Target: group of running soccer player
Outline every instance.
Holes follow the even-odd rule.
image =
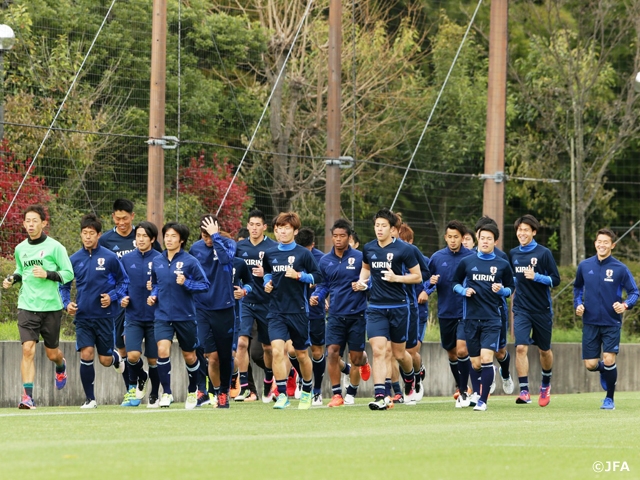
[[[550,290],[561,282],[551,251],[534,241],[541,224],[531,215],[523,215],[514,224],[519,245],[506,254],[495,246],[500,234],[496,221],[483,216],[472,231],[458,221],[449,222],[444,233],[445,247],[428,258],[413,244],[413,231],[399,215],[383,207],[373,218],[375,238],[360,251],[356,233],[348,220],[338,219],[331,228],[333,246],[326,255],[316,249],[313,231],[303,227],[296,212],[279,213],[273,221],[275,241],[266,235],[268,223],[261,210],[249,211],[247,225],[235,240],[220,229],[217,216],[204,214],[198,228],[200,238],[185,252],[190,228],[174,221],[164,225],[161,232],[148,220],[134,225],[134,203],[122,198],[113,204],[114,228],[102,234],[102,223],[94,214],[87,214],[80,221],[82,248],[69,257],[64,247],[43,232],[48,222],[43,206],[31,205],[24,213],[24,225],[28,238],[15,248],[16,270],[3,281],[3,289],[21,282],[18,304],[18,323],[23,355],[21,366],[23,389],[19,409],[34,409],[35,347],[41,335],[47,356],[55,365],[55,386],[61,390],[67,382],[66,362],[58,345],[63,310],[74,317],[81,381],[86,399],[81,408],[96,408],[94,359],[122,374],[126,392],[121,406],[138,407],[147,395],[147,408],[169,407],[174,401],[171,386],[171,348],[176,337],[185,362],[188,378],[186,410],[209,405],[227,409],[231,402],[250,402],[259,400],[249,357],[264,371],[262,401],[284,410],[295,397],[299,410],[322,405],[322,380],[327,369],[332,392],[329,408],[354,404],[360,382],[373,376],[374,398],[369,404],[370,410],[386,410],[398,403],[413,405],[423,398],[425,370],[420,353],[427,322],[428,297],[436,290],[441,340],[456,384],[455,407],[484,411],[496,383],[495,356],[504,394],[514,394],[507,343],[508,317],[507,298],[512,297],[519,404],[530,404],[528,345],[537,345],[543,374],[537,403],[543,407],[550,403],[553,360],[551,345],[553,318]],[[600,408],[613,410],[622,314],[638,300],[638,288],[628,268],[611,255],[617,238],[610,229],[600,229],[595,236],[596,255],[579,263],[574,286],[574,310],[583,320],[583,359],[587,370],[599,372],[602,388],[608,392]],[[364,347],[368,338],[373,358],[370,364]],[[348,376],[346,392],[342,385],[342,375]],[[342,359],[348,346],[348,363]],[[165,250],[158,243],[160,232]],[[75,279],[75,301],[71,288]]]

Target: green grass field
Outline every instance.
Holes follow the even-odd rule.
[[[89,478],[138,479],[226,478],[243,479],[283,478],[394,479],[496,479],[541,478],[545,479],[640,478],[640,412],[637,393],[616,393],[616,411],[598,409],[604,394],[555,395],[547,408],[541,408],[535,403],[518,407],[513,396],[491,398],[487,412],[455,409],[453,399],[428,398],[416,406],[397,405],[391,411],[373,412],[367,408],[363,398],[357,406],[335,409],[313,408],[309,411],[298,411],[296,401],[285,411],[276,411],[261,403],[233,404],[229,410],[216,410],[208,407],[186,412],[181,404],[174,404],[170,409],[154,410],[103,406],[91,411],[82,411],[77,408],[38,408],[35,412],[0,408],[0,479],[36,478],[59,479]],[[626,462],[629,471],[594,473],[593,464],[597,462]]]

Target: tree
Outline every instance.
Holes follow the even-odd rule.
[[[211,167],[206,165],[205,154],[203,150],[197,158],[192,158],[189,167],[182,170],[181,182],[178,188],[179,193],[184,192],[199,199],[207,211],[202,213],[216,213],[228,189],[229,191],[220,211],[219,216],[221,228],[234,236],[242,226],[244,209],[250,200],[245,182],[237,178],[229,190],[233,175],[233,168],[226,160],[220,161],[217,154],[213,154]]]
[[[637,94],[633,90],[632,73],[640,68],[640,15],[640,1],[619,2],[608,0],[590,0],[581,2],[563,1],[546,2],[540,6],[531,1],[518,12],[523,16],[513,20],[531,19],[538,28],[538,32],[528,34],[523,56],[513,58],[510,71],[513,84],[517,88],[518,132],[510,136],[509,154],[512,174],[526,177],[553,178],[561,181],[552,184],[526,183],[516,188],[524,203],[546,209],[547,216],[551,205],[559,218],[561,239],[571,239],[574,228],[576,242],[562,242],[561,263],[570,264],[573,243],[577,262],[585,258],[585,228],[595,211],[605,218],[611,218],[613,212],[608,209],[613,192],[604,188],[609,167],[640,131],[638,119]],[[617,71],[610,62],[626,42],[633,43],[632,64],[622,71]],[[572,194],[572,166],[575,189]],[[575,220],[570,219],[573,208]]]
[[[34,204],[47,205],[53,196],[45,184],[45,179],[32,173],[24,179],[32,160],[31,158],[23,159],[17,158],[6,139],[1,142],[0,161],[0,207],[0,218],[6,216],[0,232],[0,255],[6,257],[12,256],[16,245],[22,241],[25,237],[23,226],[23,213],[27,206]],[[25,180],[20,193],[15,199],[13,206],[9,211],[9,207],[22,181]]]

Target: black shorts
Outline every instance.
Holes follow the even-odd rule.
[[[21,343],[29,341],[38,342],[41,335],[45,346],[50,349],[58,348],[59,344],[60,330],[61,326],[62,310],[46,312],[31,312],[26,310],[18,309],[17,317],[18,319],[18,326]]]

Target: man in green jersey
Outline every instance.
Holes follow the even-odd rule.
[[[45,209],[39,205],[32,205],[25,210],[23,225],[29,237],[15,248],[16,271],[3,281],[3,288],[8,289],[15,283],[22,282],[18,299],[18,327],[22,344],[21,373],[24,391],[19,405],[19,409],[35,409],[33,398],[33,384],[35,376],[35,365],[34,361],[36,344],[42,335],[47,356],[56,365],[55,383],[57,388],[61,389],[65,386],[67,378],[65,360],[59,346],[59,340],[63,305],[58,289],[59,285],[71,281],[74,277],[73,269],[65,248],[58,242],[44,234],[43,230],[47,224]]]

